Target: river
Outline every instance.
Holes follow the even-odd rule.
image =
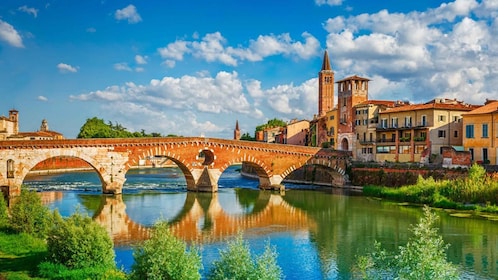
[[[29,175],[24,183],[40,191],[42,201],[52,209],[57,209],[65,217],[76,211],[87,213],[105,227],[114,240],[117,264],[128,272],[133,262],[133,246],[148,236],[150,227],[158,220],[168,220],[173,234],[190,243],[194,242],[202,246],[203,274],[207,273],[213,261],[218,258],[220,249],[226,248],[226,241],[242,231],[253,252],[258,254],[262,252],[267,241],[278,251],[278,263],[282,268],[286,279],[351,279],[351,270],[354,265],[356,257],[372,250],[374,241],[378,241],[387,249],[391,251],[405,244],[410,236],[410,227],[417,223],[422,214],[421,208],[382,201],[339,189],[322,188],[317,190],[313,186],[286,184],[286,192],[261,191],[257,189],[257,181],[244,178],[238,172],[240,166],[232,166],[225,171],[219,181],[219,191],[215,194],[186,192],[186,184],[182,172],[176,168],[132,169],[126,175],[127,179],[121,196],[101,195],[101,184],[95,172],[77,172],[47,175]],[[450,211],[436,210],[440,217],[439,228],[445,242],[450,244],[447,255],[450,261],[459,265],[465,279],[498,279],[498,224],[497,217],[483,216],[462,217]]]

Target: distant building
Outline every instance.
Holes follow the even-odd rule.
[[[282,134],[283,138],[283,144],[298,145],[302,145],[302,146],[306,145],[307,140],[307,136],[310,124],[309,120],[291,120],[284,129]]]
[[[462,114],[463,120],[463,146],[465,150],[470,152],[472,161],[491,164],[498,165],[498,100],[487,100],[484,106],[478,108],[466,113]]]
[[[41,124],[39,131],[33,132],[19,132],[19,113],[15,108],[9,111],[9,118],[2,116],[0,118],[0,140],[53,140],[64,139],[64,137],[61,133],[54,131],[49,130],[48,122],[44,119]]]
[[[234,131],[234,140],[240,140],[241,136],[239,126],[238,120],[237,119],[236,124]]]

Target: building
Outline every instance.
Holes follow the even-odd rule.
[[[484,106],[463,114],[463,146],[465,150],[470,152],[472,161],[477,162],[498,165],[498,100],[487,100]]]
[[[241,136],[239,126],[238,120],[237,119],[236,124],[234,131],[234,140],[240,140]]]
[[[334,86],[335,88],[334,79],[334,73],[332,70],[327,50],[325,50],[321,69],[318,75],[318,86],[319,90],[318,95],[318,118],[323,117],[329,111],[333,109],[334,101]]]
[[[368,100],[368,85],[369,79],[354,75],[341,80],[337,81],[338,87],[338,111],[337,113],[339,118],[337,142],[338,150],[353,151],[353,143],[355,135],[354,127],[355,115],[354,107],[359,104]]]
[[[354,126],[356,135],[354,143],[353,156],[356,160],[365,161],[375,161],[376,155],[376,146],[377,134],[376,132],[379,121],[379,113],[387,109],[397,106],[405,105],[405,103],[401,102],[378,100],[367,100],[353,107],[354,108],[355,116]]]
[[[338,110],[336,105],[332,110],[328,111],[325,116],[327,131],[327,135],[330,148],[338,149],[337,148],[337,140],[338,118],[338,114],[337,116]]]
[[[427,148],[427,155],[441,155],[443,147],[454,146],[458,147],[462,145],[462,115],[477,108],[477,106],[467,104],[463,102],[452,99],[437,98],[423,104],[414,104],[396,107],[387,109],[379,113],[379,121],[376,132],[376,161],[415,162],[426,161],[429,159],[421,156]]]
[[[8,117],[2,116],[0,116],[0,140],[7,140],[7,136],[8,137],[12,135],[18,134],[19,130],[18,110],[13,109],[9,111],[9,115]]]
[[[31,132],[19,132],[19,113],[16,109],[9,110],[9,117],[1,116],[0,119],[0,140],[53,140],[64,139],[64,137],[61,133],[54,131],[49,130],[48,122],[44,119],[41,124],[39,131]]]
[[[289,122],[283,130],[282,136],[283,138],[283,144],[298,145],[304,146],[307,142],[307,137],[310,125],[310,122],[307,120],[301,120],[299,121],[294,119]]]

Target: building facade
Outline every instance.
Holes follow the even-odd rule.
[[[310,125],[310,122],[307,120],[291,120],[286,126],[283,131],[283,144],[298,145],[304,146],[307,142],[307,137]]]
[[[452,99],[436,98],[424,104],[412,104],[388,109],[379,113],[379,121],[376,132],[377,143],[376,148],[376,161],[415,162],[420,162],[428,159],[421,155],[427,150],[427,155],[441,155],[443,147],[453,146],[462,147],[462,115],[473,110],[476,106]]]
[[[463,114],[463,145],[465,150],[470,152],[472,161],[481,163],[498,165],[498,101],[494,100],[487,100],[484,106]]]

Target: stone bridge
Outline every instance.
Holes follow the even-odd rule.
[[[56,157],[75,157],[87,162],[97,173],[102,183],[103,193],[118,194],[122,192],[126,172],[132,167],[138,165],[139,160],[152,157],[162,157],[172,160],[182,171],[187,181],[187,190],[194,191],[216,192],[218,188],[218,179],[226,168],[233,164],[242,163],[252,166],[259,178],[259,187],[263,189],[277,188],[285,177],[293,171],[307,164],[315,164],[327,166],[343,178],[334,184],[340,185],[345,183],[345,171],[351,156],[349,152],[335,151],[311,147],[233,140],[198,137],[168,137],[164,138],[86,139],[11,141],[0,141],[0,188],[10,196],[17,196],[20,192],[20,188],[25,177],[35,165],[45,160]]]

